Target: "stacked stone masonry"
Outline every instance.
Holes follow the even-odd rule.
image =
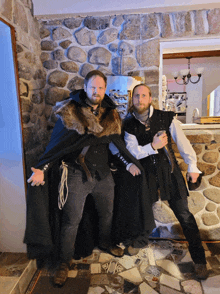
[[[32,0],[6,0],[0,8],[0,18],[15,29],[17,64],[19,79],[19,85],[25,158],[27,178],[30,174],[30,167],[35,164],[47,144],[56,119],[51,111],[55,103],[68,97],[69,92],[83,87],[83,79],[90,70],[98,69],[107,75],[124,75],[145,77],[146,84],[151,85],[154,104],[158,107],[160,41],[168,39],[187,39],[219,37],[220,33],[220,9],[183,11],[176,12],[115,15],[109,15],[97,17],[91,16],[84,17],[80,16],[53,18],[49,19],[42,17],[37,20],[34,16]],[[220,136],[217,131],[202,132],[192,131],[190,133],[186,133],[198,156],[198,166],[204,174],[201,186],[197,191],[190,192],[189,203],[190,209],[194,214],[201,230],[203,239],[219,240],[220,228],[220,162],[219,158],[220,142]],[[163,202],[162,206],[156,204],[154,208],[156,220],[161,237],[183,236],[174,216],[168,206]],[[184,176],[187,168],[177,151],[175,151]]]
[[[99,69],[107,75],[123,75],[140,76],[145,77],[145,81],[152,89],[152,94],[155,106],[158,106],[159,70],[159,47],[160,41],[167,38],[172,39],[207,37],[212,37],[220,33],[219,27],[220,13],[220,9],[214,9],[210,10],[201,10],[183,11],[168,13],[130,14],[122,15],[110,15],[98,17],[91,16],[81,17],[82,16],[54,19],[49,19],[42,17],[39,20],[40,27],[41,47],[42,51],[41,58],[43,65],[47,72],[47,84],[45,89],[47,105],[48,110],[55,104],[55,100],[52,96],[57,92],[57,101],[62,100],[68,92],[81,88],[83,83],[83,79],[88,72],[93,69]],[[64,91],[60,92],[61,87]]]

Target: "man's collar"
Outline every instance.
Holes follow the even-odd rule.
[[[152,117],[154,110],[154,108],[151,104],[149,110],[150,110],[149,113],[149,118]],[[142,122],[136,117],[134,112],[131,114],[137,119],[143,124],[145,123],[143,122]]]
[[[92,113],[96,116],[98,115],[100,110],[101,104],[100,104],[94,109],[92,105],[89,104],[88,99],[86,99],[84,105],[85,103],[86,107],[90,109]]]
[[[152,117],[154,110],[154,108],[151,104],[150,106],[150,110],[149,117]]]

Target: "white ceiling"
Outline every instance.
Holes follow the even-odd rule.
[[[212,9],[210,8],[220,7],[220,2],[217,0],[208,1],[204,0],[184,0],[186,1],[178,0],[156,0],[152,1],[148,0],[139,0],[137,6],[137,1],[131,0],[109,0],[111,1],[103,0],[61,0],[32,0],[34,7],[34,16],[65,14],[78,14],[82,15],[95,14],[102,14],[108,12],[112,12],[125,13],[131,11],[134,13],[141,12],[143,13],[149,11],[155,12],[163,10],[168,10],[170,11],[178,9],[181,5],[185,9],[194,9],[198,8],[200,9],[205,8]]]

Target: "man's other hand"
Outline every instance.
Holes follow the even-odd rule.
[[[29,183],[31,183],[32,186],[36,186],[43,185],[45,184],[44,179],[44,174],[42,170],[38,169],[36,169],[32,167],[31,169],[33,173],[32,173],[31,177],[26,181]]]
[[[142,174],[141,173],[140,169],[134,164],[132,164],[129,168],[128,171],[134,176]]]
[[[198,176],[199,178],[199,173],[187,172],[186,179],[187,177],[187,180],[188,182],[191,177],[191,182],[194,183],[196,183]]]

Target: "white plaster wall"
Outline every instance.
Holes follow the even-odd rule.
[[[215,95],[214,106],[214,116],[220,116],[220,85],[215,91]]]
[[[202,77],[199,83],[195,84],[190,83],[187,85],[186,86],[187,97],[188,97],[187,103],[186,122],[187,123],[193,123],[193,110],[197,108],[199,112],[199,116],[201,116],[202,110],[202,102],[201,95],[203,88],[203,77]],[[192,81],[196,81],[197,79],[197,77],[192,77]]]
[[[26,252],[26,247],[23,243],[24,232],[25,228],[26,206],[23,165],[22,154],[21,126],[20,122],[18,102],[15,79],[11,42],[10,29],[4,23],[0,22],[0,65],[0,87],[1,91],[0,98],[0,251],[5,252]]]

